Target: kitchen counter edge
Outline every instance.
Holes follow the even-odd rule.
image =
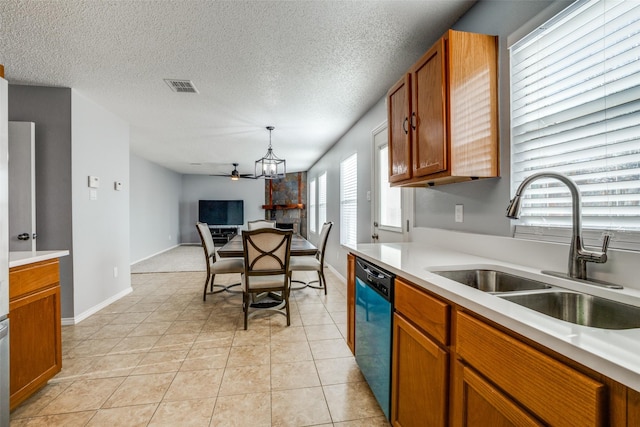
[[[455,269],[472,265],[481,268],[499,267],[505,270],[516,270],[520,273],[538,275],[541,271],[493,259],[437,247],[425,248],[422,243],[399,243],[359,244],[353,246],[342,245],[345,250],[397,275],[447,300],[501,325],[620,383],[640,392],[640,336],[640,329],[616,330],[600,329],[571,324],[536,312],[492,295],[452,281],[428,271],[447,268]],[[572,289],[569,281],[550,278],[551,285]],[[637,291],[631,290],[632,295],[613,295],[619,300],[629,297],[634,305],[638,305]]]
[[[70,255],[68,250],[50,250],[48,251],[15,251],[9,252],[9,268],[11,268],[34,263],[51,259]]]

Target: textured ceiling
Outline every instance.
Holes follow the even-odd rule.
[[[458,0],[392,1],[156,1],[1,0],[0,5],[0,63],[5,65],[5,78],[12,84],[70,87],[127,121],[131,127],[131,149],[135,154],[176,171],[199,174],[230,172],[235,161],[241,173],[253,173],[254,161],[266,153],[269,136],[266,125],[274,125],[273,148],[276,155],[287,159],[288,171],[305,171],[380,99],[421,54],[475,2]],[[192,80],[199,94],[179,94],[171,91],[164,78]]]

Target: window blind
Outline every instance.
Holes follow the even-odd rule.
[[[340,230],[341,244],[354,245],[357,243],[357,152],[340,163]]]
[[[379,148],[378,165],[378,204],[378,210],[379,226],[393,231],[402,232],[401,226],[402,218],[402,202],[401,189],[398,187],[390,187],[388,176],[389,176],[388,169],[389,162],[388,157],[389,145],[385,145]]]
[[[308,206],[309,206],[308,210],[309,218],[309,226],[310,232],[315,233],[317,229],[316,226],[316,180],[314,177],[309,184],[309,202]]]
[[[326,197],[326,172],[325,172],[319,176],[318,181],[318,224],[325,224],[327,216],[326,215],[327,200]]]
[[[626,230],[640,230],[640,1],[583,0],[575,3],[510,48],[512,167],[512,193],[528,175],[545,170],[561,172],[571,177],[579,187],[582,195],[584,227]],[[556,180],[535,181],[524,194],[520,224],[551,226],[569,226],[571,222],[571,198],[568,188]]]

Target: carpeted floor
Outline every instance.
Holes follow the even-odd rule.
[[[206,265],[204,259],[204,252],[202,247],[198,245],[182,245],[132,265],[131,268],[131,273],[153,273],[176,272],[206,271]]]

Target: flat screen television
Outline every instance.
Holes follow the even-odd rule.
[[[244,224],[244,211],[243,200],[199,200],[199,221],[204,222],[212,226],[217,225],[240,226]]]

